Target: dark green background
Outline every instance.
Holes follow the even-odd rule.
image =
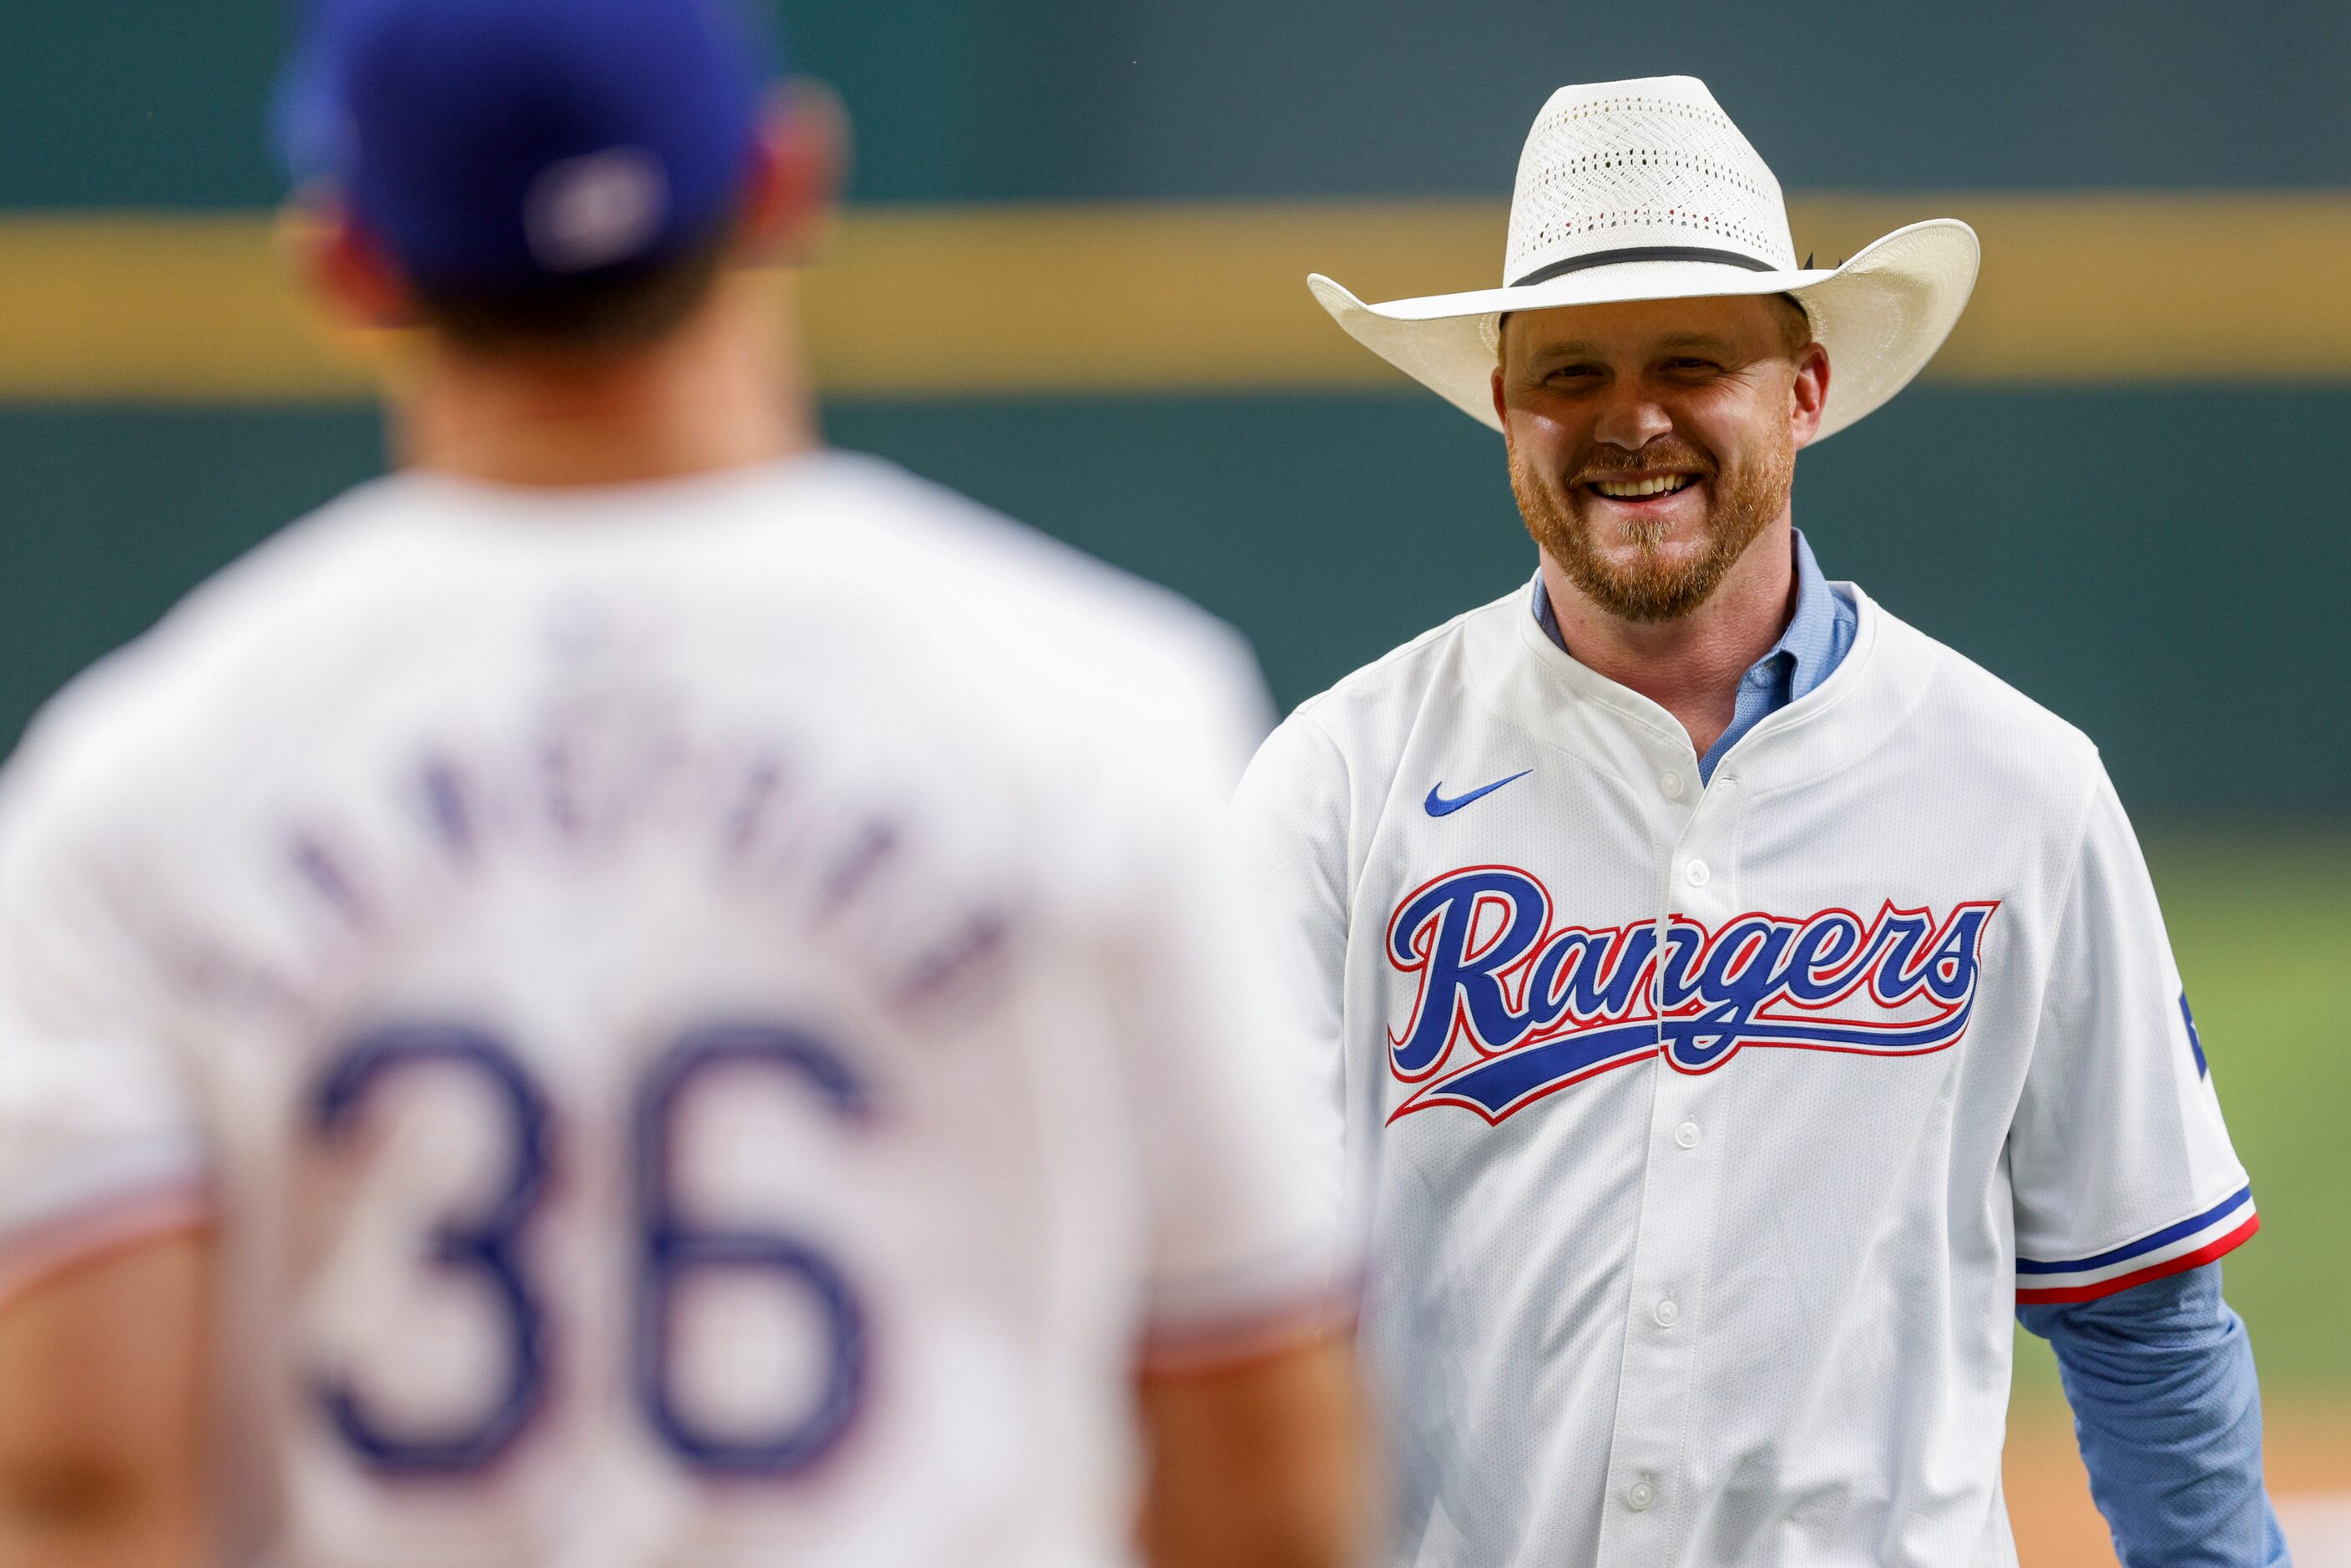
[[[803,64],[840,84],[860,125],[858,201],[1203,198],[1504,193],[1528,118],[1557,82],[1679,68],[1704,74],[1792,189],[2327,187],[2351,180],[2351,5],[2032,4],[1605,6],[1495,0],[1342,5],[1333,0],[914,0],[886,5],[831,1],[791,7]],[[2351,819],[2351,739],[2333,718],[2351,684],[2342,607],[2351,571],[2337,471],[2351,449],[2351,389],[2220,385],[2075,391],[1917,389],[1800,464],[1798,515],[1828,567],[2091,730],[2135,809],[2185,819]],[[1291,702],[1434,622],[1506,590],[1531,570],[1489,434],[1429,396],[1081,399],[833,407],[831,429],[1196,595],[1257,638],[1279,696]],[[0,744],[71,670],[135,632],[206,570],[381,463],[376,421],[354,410],[0,407]],[[84,0],[0,13],[0,209],[258,208],[278,194],[262,122],[283,23],[276,5],[193,0]]]

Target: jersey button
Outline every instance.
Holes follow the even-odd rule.
[[[1686,867],[1685,875],[1687,883],[1694,887],[1704,887],[1710,879],[1710,868],[1702,859],[1692,859]]]
[[[1657,1324],[1662,1327],[1670,1328],[1678,1321],[1679,1313],[1678,1304],[1669,1297],[1659,1301],[1655,1307],[1653,1315]]]
[[[1686,1121],[1675,1130],[1674,1141],[1681,1148],[1686,1150],[1695,1148],[1700,1141],[1700,1129],[1694,1121]]]
[[[1656,1490],[1647,1480],[1636,1480],[1628,1489],[1625,1495],[1626,1505],[1634,1511],[1646,1511],[1656,1502]]]
[[[1679,800],[1685,792],[1686,785],[1683,776],[1678,771],[1667,771],[1660,776],[1659,786],[1664,795],[1669,799]]]

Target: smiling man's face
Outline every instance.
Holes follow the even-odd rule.
[[[1784,296],[1599,304],[1515,314],[1506,319],[1493,392],[1508,440],[1511,481],[1523,517],[1539,545],[1602,610],[1628,622],[1678,621],[1704,604],[1750,543],[1787,511],[1796,450],[1816,434],[1828,384],[1828,360]]]

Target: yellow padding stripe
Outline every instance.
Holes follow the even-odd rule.
[[[821,264],[799,278],[808,345],[824,392],[852,397],[981,397],[1028,393],[1377,390],[1408,383],[1337,329],[1307,296],[1304,274],[1323,270],[1371,299],[1487,286],[1498,277],[1506,210],[1491,200],[1363,204],[858,208],[844,218]],[[2015,194],[1798,197],[1792,205],[1797,245],[1827,264],[1900,224],[1938,214],[1966,217],[1985,238],[1985,273],[1971,308],[1930,373],[1948,381],[2033,384],[2351,380],[2351,194]],[[266,217],[157,214],[26,215],[0,219],[0,399],[329,402],[369,396],[373,373],[303,318]]]

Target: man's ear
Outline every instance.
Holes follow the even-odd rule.
[[[830,222],[846,177],[852,149],[850,121],[839,96],[826,84],[810,77],[789,81],[768,111],[758,145],[742,210],[741,242],[748,261],[800,265],[809,260]]]
[[[389,252],[355,222],[348,208],[335,200],[304,202],[288,211],[283,226],[297,252],[297,266],[312,297],[338,325],[364,330],[393,329],[414,325],[417,314],[412,292]]]
[[[1830,382],[1831,366],[1825,349],[1816,341],[1808,343],[1798,357],[1792,390],[1793,434],[1798,447],[1810,444],[1818,434],[1824,412]]]
[[[1508,418],[1504,391],[1504,365],[1506,361],[1507,324],[1509,317],[1506,313],[1497,323],[1496,344],[1496,364],[1489,380],[1490,393],[1497,417],[1507,427]]]

